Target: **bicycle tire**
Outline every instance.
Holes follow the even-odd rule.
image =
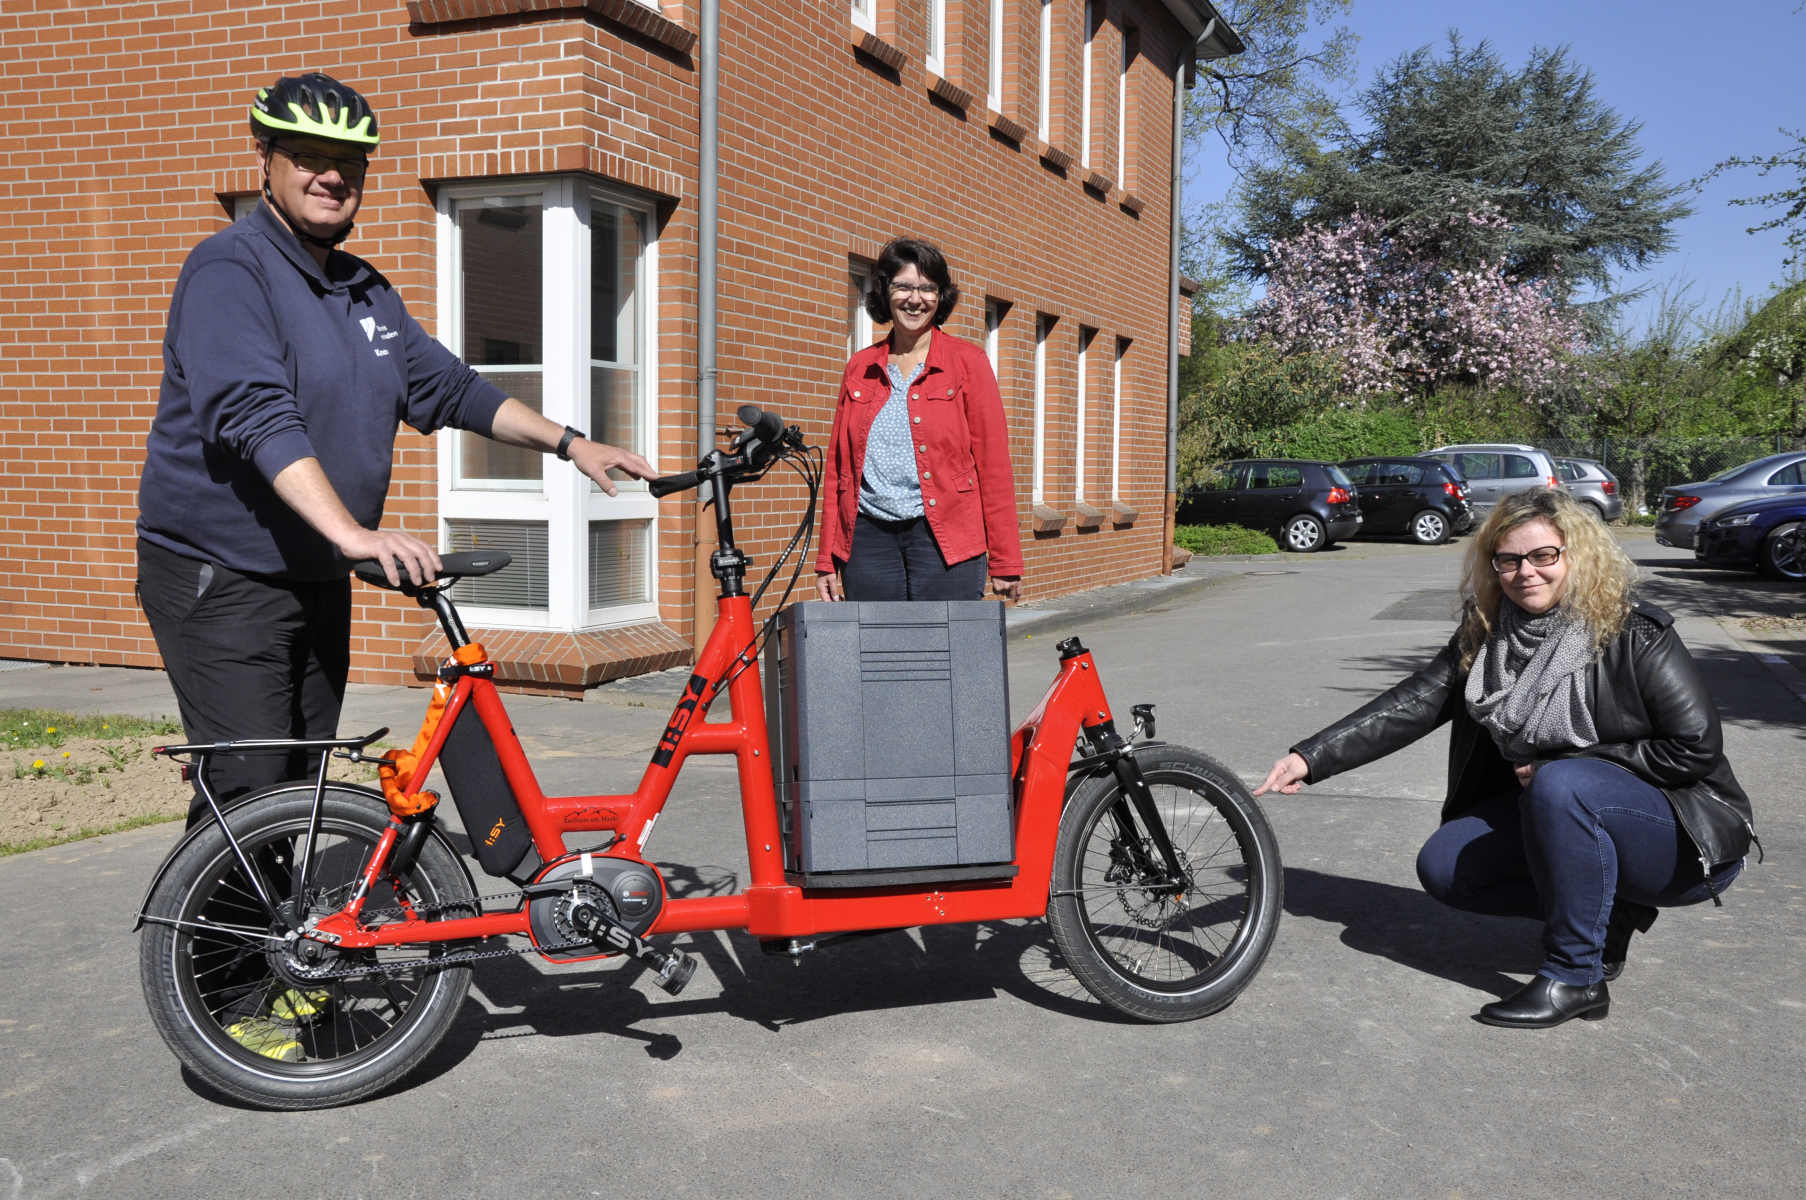
[[[472,976],[469,966],[435,968],[431,962],[462,947],[446,942],[346,953],[336,964],[419,962],[418,968],[337,980],[305,981],[284,971],[279,927],[264,912],[222,830],[215,824],[183,847],[150,896],[140,954],[142,984],[152,1021],[176,1058],[211,1086],[236,1100],[271,1110],[330,1108],[367,1097],[402,1079],[439,1044],[460,1010]],[[388,807],[365,788],[328,784],[322,811],[308,911],[317,915],[337,909],[387,825]],[[292,892],[288,856],[306,834],[314,788],[282,784],[226,813],[233,834],[279,904]],[[437,838],[429,838],[407,878],[383,877],[366,898],[367,910],[395,909],[402,901],[436,906],[426,919],[475,916],[479,908],[462,865]],[[266,1052],[279,1050],[297,1056],[292,1062]]]
[[[1174,845],[1183,857],[1189,886],[1179,897],[1162,897],[1156,890],[1134,886],[1134,870],[1122,853],[1120,831],[1108,817],[1124,794],[1113,774],[1087,779],[1063,813],[1055,854],[1048,917],[1054,940],[1071,971],[1096,998],[1126,1015],[1149,1022],[1176,1022],[1204,1017],[1229,1005],[1255,977],[1276,936],[1283,900],[1283,876],[1277,840],[1259,804],[1234,774],[1213,758],[1182,746],[1149,748],[1137,758]]]

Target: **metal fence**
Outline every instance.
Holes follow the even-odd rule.
[[[1627,514],[1655,509],[1663,488],[1702,481],[1722,471],[1762,457],[1797,448],[1793,440],[1780,435],[1769,437],[1659,437],[1572,439],[1551,438],[1535,439],[1532,444],[1556,456],[1599,461],[1619,479]]]

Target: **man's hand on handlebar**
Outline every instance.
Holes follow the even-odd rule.
[[[1265,781],[1252,794],[1258,797],[1272,791],[1288,795],[1297,793],[1309,775],[1309,766],[1299,754],[1293,752],[1276,761]]]
[[[380,564],[391,586],[398,586],[401,581],[397,566],[398,560],[416,586],[434,581],[441,567],[439,555],[428,545],[410,536],[397,532],[374,531],[359,528],[354,532],[345,534],[335,541],[340,552],[350,561],[373,560]]]
[[[630,451],[584,438],[573,441],[567,451],[571,460],[583,474],[595,481],[610,496],[617,495],[618,489],[607,473],[611,469],[623,470],[637,479],[654,480],[660,477],[658,471],[643,457]]]

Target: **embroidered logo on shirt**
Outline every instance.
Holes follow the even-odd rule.
[[[360,320],[360,324],[366,334],[367,340],[374,340],[376,325],[375,319],[371,317],[365,317]]]

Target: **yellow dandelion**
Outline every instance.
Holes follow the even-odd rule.
[[[57,731],[55,727],[47,727],[45,732],[53,734]]]
[[[66,759],[70,757],[70,752],[63,752],[62,757]]]
[[[45,766],[44,760],[39,759],[33,762],[33,769],[38,770],[42,770]]]

